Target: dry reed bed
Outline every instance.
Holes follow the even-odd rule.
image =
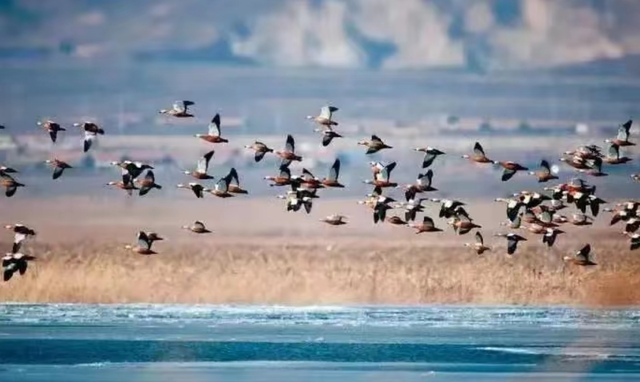
[[[383,247],[360,244],[339,244],[332,247],[299,244],[293,245],[222,244],[203,248],[192,244],[158,243],[156,250],[163,252],[154,256],[141,256],[126,251],[119,245],[102,245],[85,242],[48,245],[33,242],[32,249],[40,257],[27,274],[0,285],[0,301],[47,302],[124,303],[144,302],[163,303],[366,304],[473,303],[486,304],[563,304],[626,305],[640,304],[640,260],[636,254],[628,252],[626,243],[620,240],[606,241],[603,237],[597,247],[597,267],[588,269],[563,266],[561,258],[576,246],[571,243],[549,251],[538,245],[523,248],[512,259],[506,256],[502,247],[496,247],[492,253],[480,258],[459,245],[449,247],[407,244],[394,244]]]

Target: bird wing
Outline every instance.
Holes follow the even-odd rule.
[[[375,175],[375,179],[380,181],[387,182],[389,181],[390,171],[388,167],[384,167],[380,172]]]
[[[609,157],[619,159],[619,146],[616,144],[610,144],[609,148],[608,149],[608,155]]]
[[[390,174],[395,168],[397,164],[396,162],[392,162],[382,168],[385,169],[386,169],[388,174],[390,175]]]
[[[293,153],[295,152],[295,145],[294,138],[289,134],[286,139],[285,148],[286,151]]]
[[[187,106],[185,103],[185,101],[175,101],[172,107],[176,112],[182,113],[186,112],[187,108]]]
[[[53,173],[52,177],[53,179],[57,179],[61,177],[64,171],[64,167],[55,167]]]
[[[590,244],[586,244],[585,246],[578,251],[577,250],[576,257],[577,258],[587,260],[591,250],[591,248]]]
[[[423,225],[428,228],[434,228],[435,226],[433,219],[427,216],[424,216],[423,219]]]
[[[88,151],[92,145],[96,137],[95,133],[89,132],[90,131],[85,131],[83,144],[83,148],[84,152]]]
[[[196,172],[203,174],[206,174],[208,170],[209,163],[213,156],[215,152],[214,150],[211,150],[198,160]]]
[[[480,245],[484,245],[483,243],[483,239],[482,235],[478,230],[475,234],[475,239],[476,243]]]
[[[147,235],[144,231],[139,231],[137,237],[137,243],[140,248],[146,249],[150,249],[151,245],[151,243]]]
[[[194,184],[196,185],[192,185],[191,188],[193,192],[196,196],[198,198],[202,198],[203,196],[203,192],[204,188],[200,185],[198,184]]]
[[[286,179],[290,179],[291,177],[291,172],[289,168],[285,166],[281,166],[280,168],[280,172],[279,177],[285,178]]]
[[[195,221],[193,225],[193,228],[196,230],[203,230],[205,229],[205,225],[201,222],[199,221]]]
[[[485,153],[483,149],[483,148],[479,142],[475,142],[473,150],[476,155],[485,157]]]
[[[543,159],[540,164],[540,166],[542,169],[542,171],[541,171],[544,175],[548,175],[551,173],[550,166],[548,162],[548,161]]]
[[[222,178],[216,183],[215,188],[215,189],[222,193],[226,193],[228,190],[229,180],[226,178]]]
[[[424,182],[424,186],[429,187],[431,187],[433,175],[433,171],[430,169],[429,169],[423,178],[424,180],[426,177],[426,182]]]
[[[232,167],[227,177],[229,181],[229,184],[233,184],[237,186],[239,186],[239,177],[236,169]]]
[[[323,106],[321,109],[320,117],[329,120],[331,120],[333,112],[338,111],[338,108],[332,106],[326,105],[328,106]]]
[[[218,136],[218,138],[221,134],[220,121],[220,115],[216,114],[212,119],[208,126],[209,131],[209,135],[214,136]]]
[[[325,133],[323,136],[322,141],[322,145],[325,147],[329,145],[335,136],[330,133]]]
[[[315,179],[315,177],[310,171],[303,167],[302,174],[303,179],[307,180],[311,180]]]
[[[151,184],[155,183],[155,176],[152,170],[148,170],[146,174],[145,175],[145,181]]]
[[[339,176],[340,168],[341,164],[340,159],[336,159],[333,164],[329,172],[329,179],[335,181],[337,181]]]
[[[548,211],[543,211],[540,215],[539,220],[544,223],[551,223],[552,221],[552,214]]]
[[[507,253],[510,255],[514,254],[517,248],[518,240],[513,237],[507,237]]]
[[[23,233],[15,233],[14,237],[14,241],[12,249],[12,253],[18,253],[19,250],[23,241],[26,239],[27,235]]]
[[[515,170],[504,169],[502,174],[501,179],[503,181],[507,181],[511,179],[516,172]]]
[[[131,175],[127,170],[123,169],[122,172],[122,181],[124,185],[127,185],[131,183],[133,179]]]
[[[260,162],[266,154],[266,152],[262,151],[256,151],[254,155],[254,158],[255,162]]]
[[[428,168],[433,163],[437,156],[436,154],[428,153],[426,153],[423,160],[422,167],[423,168]]]
[[[374,134],[374,135],[371,136],[371,140],[372,142],[383,143],[383,142],[378,136]]]
[[[629,132],[625,125],[620,125],[618,129],[617,139],[621,141],[627,141],[629,136]]]

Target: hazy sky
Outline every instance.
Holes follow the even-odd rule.
[[[635,19],[640,12],[640,1],[634,0],[351,0],[182,0],[178,1],[122,0],[0,0],[0,57],[26,57],[33,60],[56,59],[72,59],[81,61],[176,60],[195,60],[275,67],[375,68],[401,70],[439,67],[481,69],[544,68],[584,63],[599,59],[615,59],[640,53],[640,24]]]

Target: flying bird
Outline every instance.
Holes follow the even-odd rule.
[[[469,154],[462,155],[462,158],[467,159],[473,162],[480,163],[494,163],[494,161],[487,157],[485,153],[483,148],[479,142],[475,142],[472,155],[467,155]]]
[[[572,256],[566,256],[562,259],[566,262],[579,266],[591,266],[598,265],[591,260],[591,244],[587,244],[579,250]]]
[[[125,249],[129,249],[135,253],[142,255],[152,255],[158,253],[151,249],[153,242],[144,231],[139,231],[136,237],[137,242],[136,245],[125,245]]]
[[[307,116],[307,119],[312,120],[317,123],[328,128],[330,130],[332,126],[336,126],[339,124],[332,119],[333,113],[339,110],[337,107],[327,105],[322,107],[319,115],[315,117],[311,116]]]
[[[194,233],[201,234],[211,233],[212,231],[208,230],[205,226],[203,222],[199,221],[195,221],[193,224],[189,225],[182,226],[182,228],[190,231]]]
[[[158,112],[161,114],[166,114],[174,117],[181,118],[185,118],[194,117],[194,115],[189,113],[188,107],[196,104],[193,101],[183,100],[181,101],[175,101],[171,109],[162,109]]]
[[[265,144],[259,141],[255,141],[252,145],[245,145],[245,148],[254,150],[255,152],[254,158],[255,162],[259,162],[263,159],[267,152],[268,153],[272,153],[275,151],[271,148],[270,148]]]
[[[197,164],[196,169],[192,171],[186,170],[185,169],[184,174],[189,175],[196,179],[201,180],[206,180],[215,178],[207,173],[209,164],[216,151],[212,150],[203,155],[203,157],[198,160]]]
[[[42,127],[46,132],[48,132],[53,143],[57,142],[57,138],[58,132],[62,131],[66,131],[66,129],[62,127],[57,123],[55,121],[49,120],[45,120],[47,121],[39,121],[38,120],[37,125]]]
[[[229,141],[226,139],[221,137],[220,119],[220,115],[216,114],[212,119],[208,126],[208,134],[195,134],[195,137],[199,138],[207,142],[212,143],[226,143]]]
[[[370,140],[369,141],[365,140],[360,141],[356,144],[360,145],[365,146],[368,148],[366,152],[366,154],[372,154],[384,149],[391,149],[392,147],[386,144],[376,135],[372,135]]]
[[[51,166],[53,169],[52,179],[57,179],[61,177],[65,169],[68,169],[73,167],[71,166],[65,162],[54,158],[53,160],[46,160],[45,163]]]
[[[464,246],[472,248],[478,255],[482,255],[485,251],[489,251],[492,250],[488,247],[484,245],[483,235],[479,232],[481,231],[476,231],[475,236],[475,242],[471,243],[465,243]]]
[[[429,147],[425,147],[423,148],[416,148],[413,150],[420,152],[424,152],[425,154],[422,164],[422,169],[427,168],[431,166],[434,161],[438,156],[443,155],[446,153],[435,148]]]

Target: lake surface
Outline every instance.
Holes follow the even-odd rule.
[[[456,306],[394,307],[323,307],[173,305],[0,304],[0,381],[353,381],[640,381],[640,310],[583,310],[559,307],[549,308]]]

